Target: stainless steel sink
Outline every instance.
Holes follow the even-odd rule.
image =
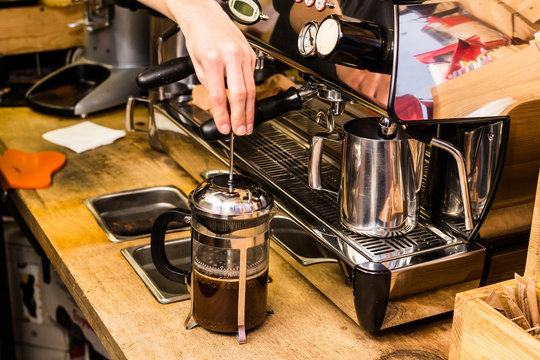
[[[278,215],[273,218],[271,224],[272,240],[282,247],[294,258],[304,266],[312,265],[318,263],[337,262],[336,258],[312,236],[292,220],[287,217]]]
[[[83,201],[112,242],[119,242],[136,239],[149,236],[155,219],[162,213],[170,209],[175,208],[189,209],[188,200],[186,196],[178,189],[172,186],[160,186],[126,191],[102,195],[86,199]],[[185,223],[172,223],[168,231],[175,231],[188,228],[190,226]]]
[[[150,250],[150,245],[129,247],[120,251],[137,273],[151,292],[160,303],[165,304],[182,300],[189,299],[190,296],[185,284],[175,282],[166,278],[158,272],[153,263]],[[191,268],[191,238],[182,238],[182,239],[167,241],[165,245],[167,256],[172,264],[182,270],[187,271]]]
[[[288,217],[277,215],[271,222],[272,239],[289,253],[299,262],[306,266],[319,263],[338,262],[335,258],[308,233]],[[153,263],[150,250],[150,245],[143,245],[126,248],[120,251],[137,273],[151,292],[159,302],[165,304],[190,298],[185,284],[174,282],[166,278],[157,271]],[[182,238],[182,239],[167,241],[165,245],[167,256],[171,263],[182,270],[187,271],[191,268],[191,238]]]

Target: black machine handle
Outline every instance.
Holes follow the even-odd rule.
[[[144,90],[148,90],[176,82],[185,78],[191,75],[195,72],[191,59],[187,56],[170,60],[149,68],[138,74],[136,80],[140,88]]]
[[[177,25],[174,25],[172,26],[159,36],[159,39],[163,42],[169,39],[178,33],[180,29],[179,28]]]
[[[174,221],[181,222],[187,222],[185,217],[190,217],[191,213],[185,210],[176,208],[159,215],[154,224],[151,235],[151,254],[153,262],[157,270],[164,276],[170,280],[190,285],[191,279],[191,271],[184,272],[171,264],[167,257],[165,249],[165,236],[169,223]]]
[[[289,111],[302,109],[302,100],[297,88],[291,87],[284,92],[255,102],[254,127],[256,127],[267,121],[272,119]],[[200,134],[203,139],[207,141],[213,141],[221,139],[227,136],[219,132],[213,118],[201,124],[200,130]]]

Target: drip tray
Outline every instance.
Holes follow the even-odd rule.
[[[78,102],[80,101],[99,85],[105,81],[110,75],[110,70],[104,66],[93,64],[72,64],[58,70],[37,83],[28,91],[27,96],[28,105],[35,110],[58,115],[71,116],[75,115],[75,108]]]
[[[171,186],[161,186],[127,191],[102,195],[85,199],[84,202],[108,237],[113,242],[121,242],[150,236],[153,224],[159,215],[173,208],[178,208],[189,211],[188,199],[178,188]],[[168,228],[168,232],[188,229],[190,224],[173,222]]]
[[[121,250],[122,254],[131,265],[150,291],[160,303],[165,304],[188,299],[190,298],[187,288],[185,284],[172,281],[166,278],[158,272],[153,263],[150,249],[150,245],[145,245],[141,246],[135,246]],[[168,259],[175,266],[183,271],[189,271],[191,267],[191,238],[184,238],[182,239],[167,241],[165,247]]]
[[[304,230],[292,220],[290,218],[278,215],[272,219],[271,224],[272,240],[278,244],[300,263],[305,266],[321,263],[338,263],[337,259],[312,236]]]

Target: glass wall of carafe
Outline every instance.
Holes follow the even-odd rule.
[[[249,330],[263,323],[266,317],[269,254],[270,216],[266,216],[252,224],[253,220],[231,221],[243,228],[222,234],[221,227],[237,227],[228,220],[211,219],[197,214],[192,221],[192,257],[193,261],[192,274],[193,313],[198,324],[203,327],[218,332],[234,333],[240,330],[239,326],[245,326],[245,330]],[[239,314],[244,317],[243,321],[239,321]]]

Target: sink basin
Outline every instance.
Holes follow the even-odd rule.
[[[150,245],[144,245],[131,247],[121,250],[121,252],[137,273],[151,292],[160,303],[165,304],[191,298],[185,284],[172,281],[166,278],[158,272],[153,263],[150,250]],[[171,263],[175,266],[184,271],[190,270],[191,266],[191,238],[182,238],[182,239],[167,241],[165,245],[167,256]]]
[[[336,258],[308,233],[288,217],[282,216],[275,216],[271,223],[272,240],[281,246],[299,262],[306,266],[320,263],[337,262]],[[121,252],[137,273],[151,292],[159,302],[165,304],[190,298],[186,285],[172,281],[166,278],[158,272],[153,263],[149,244],[124,248]],[[182,270],[187,271],[191,269],[191,238],[183,238],[165,242],[165,247],[168,259],[175,266]]]
[[[180,208],[189,211],[188,199],[180,190],[172,186],[160,186],[101,195],[87,199],[83,201],[112,242],[121,242],[150,236],[154,221],[162,213],[173,208]],[[183,223],[172,223],[168,231],[176,231],[189,228],[189,224]]]
[[[305,266],[311,265],[319,263],[338,262],[334,256],[312,236],[292,220],[290,218],[278,215],[272,219],[271,224],[272,240],[278,244],[300,263]]]

